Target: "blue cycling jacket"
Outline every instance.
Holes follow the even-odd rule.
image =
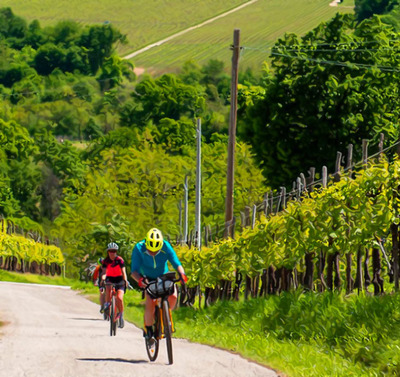
[[[162,248],[155,256],[151,256],[146,249],[145,240],[142,240],[136,244],[132,251],[131,264],[131,273],[136,272],[151,279],[154,279],[168,272],[168,260],[176,270],[181,264],[174,250],[168,241],[164,240]]]

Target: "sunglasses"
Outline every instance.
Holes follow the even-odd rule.
[[[117,253],[117,251],[115,250],[108,250],[109,253]]]

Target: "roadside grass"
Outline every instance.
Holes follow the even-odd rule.
[[[254,299],[246,301],[218,303],[206,309],[198,310],[183,308],[175,313],[178,325],[177,336],[187,337],[192,340],[231,350],[248,358],[282,371],[291,376],[400,376],[400,325],[400,294],[392,294],[376,297],[354,294],[346,297],[342,294],[327,292],[323,294],[294,292],[270,297],[266,299]]]
[[[120,0],[116,2],[108,0],[71,0],[67,1],[39,0],[20,1],[10,0],[2,0],[1,7],[10,7],[16,15],[25,18],[28,22],[37,19],[43,27],[54,25],[61,20],[73,20],[83,24],[102,24],[108,21],[128,37],[128,45],[118,46],[118,53],[126,54],[178,32],[236,7],[248,1],[244,0],[201,0],[201,7],[198,0]]]
[[[240,43],[242,47],[239,65],[240,69],[252,68],[257,72],[261,71],[263,63],[269,59],[271,47],[286,33],[294,33],[300,36],[311,30],[323,21],[327,21],[337,13],[353,13],[354,0],[343,0],[347,7],[342,6],[334,7],[329,6],[330,0],[260,0],[253,4],[214,22],[192,31],[142,53],[130,60],[138,67],[145,67],[149,73],[177,72],[186,61],[194,61],[200,64],[206,63],[211,59],[223,60],[226,68],[230,70],[232,54],[230,48],[233,38],[233,30],[238,27],[241,31],[241,39]]]
[[[298,291],[269,297],[248,300],[219,302],[205,309],[182,307],[174,311],[174,319],[176,330],[175,337],[182,338],[235,352],[251,360],[283,372],[289,376],[400,376],[400,293],[374,297],[370,295],[353,293],[347,296],[343,293],[302,293]],[[98,304],[98,289],[91,284],[67,279],[11,273],[0,270],[0,280],[32,282],[36,283],[69,285]],[[125,294],[126,319],[140,328],[143,324],[143,303],[140,292],[133,290]]]

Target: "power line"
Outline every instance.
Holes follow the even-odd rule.
[[[348,68],[352,68],[352,66],[370,70],[374,69],[378,69],[382,71],[389,72],[396,72],[396,73],[400,72],[400,69],[396,69],[392,67],[387,66],[371,65],[360,63],[348,62],[344,62],[328,60],[315,59],[311,58],[296,56],[271,52],[271,55],[279,56],[284,57],[306,61],[314,62],[318,64],[334,65],[343,67]]]
[[[380,41],[373,40],[369,41],[354,41],[335,43],[316,43],[293,45],[289,46],[285,45],[277,45],[275,42],[275,45],[268,47],[269,46],[261,47],[245,46],[241,46],[241,49],[246,50],[256,50],[264,52],[267,52],[275,48],[297,47],[292,49],[286,49],[286,51],[296,50],[296,51],[300,49],[305,50],[309,49],[311,51],[316,51],[312,49],[315,47],[329,47],[333,48],[342,47],[349,47],[354,45],[356,47],[373,44],[378,44],[382,46],[387,46],[388,43],[395,43],[400,44],[400,40],[396,39],[389,39],[385,41],[385,45]],[[391,49],[395,47],[386,47],[386,49]],[[364,49],[367,50],[376,50],[374,49]],[[338,51],[344,50],[343,48]]]

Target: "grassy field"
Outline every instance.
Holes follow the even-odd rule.
[[[257,71],[261,70],[263,62],[268,59],[270,47],[286,32],[292,32],[301,35],[318,25],[322,21],[329,20],[336,12],[353,12],[354,0],[346,0],[338,7],[329,6],[330,0],[260,0],[255,3],[225,17],[191,31],[160,46],[151,49],[133,58],[132,62],[143,72],[158,74],[166,72],[175,72],[187,61],[191,60],[202,64],[213,58],[224,61],[228,72],[230,68],[231,54],[230,47],[233,37],[233,29],[241,28],[241,45],[245,47],[241,54],[240,69],[251,67]],[[88,0],[84,1],[72,0],[20,0],[3,0],[1,6],[10,6],[16,14],[29,20],[38,19],[42,26],[51,25],[62,19],[70,19],[86,24],[110,22],[128,36],[128,45],[118,47],[119,54],[125,55],[227,11],[247,2],[243,0],[154,0],[122,0],[115,2],[108,0]]]
[[[119,47],[119,53],[124,54],[131,52],[210,18],[233,8],[249,0],[125,0],[114,1],[110,0],[32,0],[2,0],[0,7],[11,7],[14,13],[30,21],[35,19],[39,20],[42,26],[53,25],[58,21],[68,19],[77,21],[83,24],[100,24],[108,21],[128,36],[129,45]]]
[[[237,28],[241,29],[241,44],[244,48],[241,55],[240,64],[241,69],[248,67],[254,68],[257,72],[261,70],[263,62],[268,58],[271,46],[287,32],[291,32],[302,35],[316,26],[322,21],[328,20],[338,12],[352,12],[353,2],[348,0],[342,3],[346,6],[333,7],[329,6],[329,0],[260,0],[260,1],[219,20],[172,40],[158,47],[153,48],[131,59],[136,67],[145,67],[149,72],[172,71],[179,69],[185,61],[192,60],[202,64],[213,58],[224,61],[229,69],[232,53],[230,49],[233,39],[233,30]]]

